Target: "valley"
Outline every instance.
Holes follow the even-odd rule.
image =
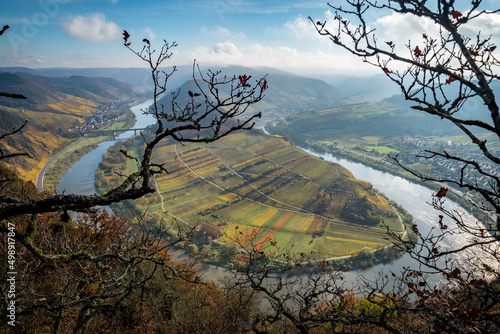
[[[412,220],[402,212],[397,213],[384,196],[376,192],[369,183],[355,179],[350,172],[341,166],[310,155],[280,138],[265,135],[257,131],[233,134],[215,143],[203,145],[169,143],[162,146],[155,155],[156,162],[163,162],[168,173],[157,177],[156,182],[158,193],[135,201],[133,205],[135,213],[143,212],[152,221],[160,221],[172,216],[193,227],[198,224],[219,232],[219,236],[211,234],[210,238],[226,244],[236,244],[243,247],[274,251],[272,245],[285,252],[301,252],[309,255],[311,260],[330,259],[356,255],[362,251],[369,252],[392,245],[387,238],[386,226],[396,232],[406,234],[400,215],[407,224]],[[109,153],[97,173],[97,184],[99,191],[104,192],[117,181],[116,171],[127,164],[118,153]],[[129,153],[137,154],[140,150],[140,140],[125,146]],[[126,172],[134,169],[133,162],[129,160]]]
[[[28,153],[29,157],[18,157],[14,159],[8,159],[4,162],[25,180],[34,182],[39,172],[48,160],[50,156],[67,146],[79,136],[78,130],[83,126],[87,127],[108,126],[112,123],[124,122],[122,126],[130,122],[125,116],[129,112],[127,104],[139,96],[132,87],[124,83],[108,78],[92,78],[80,76],[72,76],[61,78],[44,77],[29,73],[22,73],[0,72],[0,91],[13,91],[28,97],[24,100],[17,100],[0,97],[0,133],[6,133],[22,125],[26,119],[27,124],[23,130],[22,135],[15,138],[8,138],[0,143],[0,149],[11,152],[23,152]]]
[[[194,242],[188,248],[192,254],[204,254],[204,259],[214,263],[224,263],[216,256],[222,246],[231,248],[233,256],[238,254],[238,247],[261,249],[266,252],[279,251],[305,253],[311,261],[357,256],[386,248],[392,244],[387,238],[387,228],[406,236],[405,224],[411,224],[412,218],[394,202],[388,200],[369,183],[355,179],[349,171],[339,165],[326,162],[303,151],[298,146],[349,157],[392,172],[397,169],[384,157],[390,153],[397,153],[403,150],[397,138],[414,138],[417,133],[432,134],[440,130],[424,116],[410,110],[396,99],[392,98],[377,102],[361,103],[321,109],[322,105],[342,104],[342,95],[326,83],[273,72],[271,76],[280,88],[253,112],[263,111],[263,119],[257,124],[275,136],[269,136],[257,131],[236,134],[207,145],[165,143],[155,152],[156,163],[165,163],[167,174],[157,177],[155,185],[158,194],[139,199],[116,211],[126,215],[131,209],[136,216],[142,216],[153,226],[173,218],[186,227],[197,228]],[[104,192],[116,183],[120,177],[117,173],[128,173],[135,170],[134,162],[119,153],[122,148],[134,156],[139,156],[142,148],[142,138],[123,143],[118,143],[110,151],[96,174],[96,185],[99,192]],[[48,189],[54,189],[63,173],[84,154],[105,138],[83,138],[69,146],[51,164],[45,180]],[[96,126],[102,127],[107,122],[113,124],[110,128],[127,128],[132,124],[130,119],[109,121],[127,112],[128,106],[117,100],[110,102],[96,101],[95,111],[74,129],[87,131]],[[107,106],[119,106],[112,117]],[[181,88],[192,89],[192,81],[187,81]],[[315,93],[307,93],[306,86],[312,86]],[[237,68],[232,70],[246,73],[249,69]],[[335,99],[321,99],[329,94],[334,95]],[[159,103],[168,105],[171,101],[164,99]],[[312,97],[317,102],[313,105],[307,101]],[[454,136],[453,131],[441,135]]]

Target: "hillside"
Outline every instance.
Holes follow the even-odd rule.
[[[273,133],[285,135],[292,137],[295,143],[303,143],[307,140],[319,141],[340,140],[354,144],[365,138],[373,137],[384,138],[410,136],[436,136],[455,135],[459,133],[455,128],[443,126],[442,122],[436,122],[435,117],[412,109],[400,98],[395,97],[378,102],[362,103],[320,110],[304,112],[292,115],[269,124],[266,129]]]
[[[193,226],[200,222],[222,232],[224,236],[218,240],[229,242],[238,240],[241,244],[263,248],[269,240],[276,241],[279,248],[294,247],[304,253],[313,252],[312,258],[319,259],[357,254],[363,249],[378,249],[389,244],[382,220],[396,231],[402,231],[402,226],[388,202],[374,190],[368,182],[358,180],[345,168],[310,155],[279,138],[264,135],[257,131],[234,134],[211,144],[164,144],[155,154],[156,161],[164,163],[168,173],[157,178],[157,188],[159,193],[134,202],[138,212],[146,212],[156,222],[171,216],[186,224]],[[121,155],[111,153],[101,167],[97,182],[99,190],[104,191],[117,179],[116,170],[126,164]],[[127,151],[136,153],[141,142],[136,142]]]
[[[230,76],[244,74],[251,75],[255,78],[262,77],[266,75],[270,86],[263,101],[258,108],[265,110],[277,108],[294,108],[299,110],[331,107],[338,105],[343,100],[354,94],[351,90],[347,91],[338,89],[325,81],[271,68],[250,68],[238,66],[214,66],[209,69],[215,71],[221,71],[222,75]],[[56,68],[34,69],[17,67],[11,68],[0,68],[0,72],[23,73],[57,78],[75,76],[98,77],[105,77],[115,79],[133,86],[141,91],[153,89],[149,70],[144,68]],[[190,65],[176,66],[176,72],[169,78],[168,87],[172,91],[179,88],[192,90],[192,68],[191,64]],[[202,66],[202,73],[206,74],[208,67]],[[167,73],[172,69],[166,68]],[[343,81],[335,81],[343,84]],[[170,98],[167,93],[166,99]]]
[[[276,109],[295,112],[305,110],[311,110],[335,106],[341,104],[342,95],[338,89],[320,80],[293,74],[288,72],[265,68],[250,68],[234,66],[229,67],[211,68],[212,71],[221,70],[221,76],[225,75],[229,77],[246,74],[253,76],[249,81],[257,80],[267,75],[266,78],[269,86],[262,101],[248,110],[251,112]],[[192,79],[177,88],[182,92],[186,92],[190,90],[194,92],[197,90]],[[168,107],[171,103],[171,94],[166,94],[159,102]],[[202,68],[203,75],[207,72]],[[223,93],[229,94],[227,90]],[[187,94],[179,96],[187,96]]]
[[[139,91],[143,92],[152,90],[151,71],[147,68],[44,68],[34,69],[19,67],[0,67],[0,72],[25,73],[37,75],[45,77],[53,77],[57,78],[75,76],[106,78],[114,79],[132,86]],[[192,77],[192,65],[185,65],[183,66],[177,66],[175,74],[169,79],[169,86],[173,89],[181,85]],[[166,68],[164,69],[169,72],[172,69]]]
[[[138,96],[130,86],[108,78],[90,78],[73,76],[65,78],[49,78],[26,73],[14,73],[0,72],[0,91],[22,94],[28,98],[24,100],[18,100],[0,97],[0,133],[7,133],[23,124],[25,119],[29,122],[21,134],[10,137],[0,143],[0,149],[9,152],[28,152],[32,158],[21,157],[4,161],[24,179],[33,181],[38,171],[52,153],[65,145],[75,137],[75,127],[105,109],[107,114],[116,113],[117,104],[112,104],[113,101],[128,100]]]

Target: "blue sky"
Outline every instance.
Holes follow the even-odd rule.
[[[304,69],[319,72],[330,71],[334,73],[373,72],[373,68],[367,67],[360,60],[350,56],[316,33],[313,26],[307,19],[309,15],[315,19],[327,19],[333,15],[325,1],[213,0],[206,1],[192,0],[2,0],[0,7],[0,25],[8,24],[10,28],[0,39],[0,66],[53,67],[131,67],[142,66],[139,60],[122,46],[121,32],[125,29],[131,33],[133,45],[140,47],[141,38],[147,37],[156,45],[160,45],[163,39],[179,43],[171,62],[178,65],[191,64],[194,58],[204,65],[219,64],[235,64],[251,66],[271,66],[298,72]],[[409,21],[397,16],[375,17],[381,28],[391,31],[391,38],[400,37],[407,41],[413,26],[402,29],[394,28]],[[500,20],[496,20],[494,24],[488,23],[494,33],[500,30]],[[332,4],[344,2],[340,0],[333,0]]]

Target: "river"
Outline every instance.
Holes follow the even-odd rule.
[[[368,181],[377,189],[389,198],[399,204],[412,215],[417,226],[421,234],[426,235],[430,232],[432,228],[439,230],[438,217],[440,213],[431,207],[428,203],[432,201],[432,195],[436,192],[426,187],[412,182],[398,176],[377,170],[359,163],[336,157],[328,153],[324,154],[319,154],[307,149],[303,150],[309,153],[321,157],[326,160],[340,164],[350,171],[357,179]],[[406,254],[389,264],[383,264],[377,265],[361,272],[361,274],[367,278],[375,279],[381,271],[387,273],[389,271],[396,273],[401,272],[405,267],[418,268],[418,262]],[[452,235],[454,236],[446,239],[446,244],[441,243],[442,250],[449,248],[455,248],[467,243],[467,237],[463,235]],[[464,209],[454,202],[447,200],[446,207],[451,210],[455,210],[464,214],[464,218],[470,221],[475,219]],[[443,223],[451,227],[455,225],[445,217]]]
[[[436,228],[439,213],[426,203],[431,201],[433,190],[394,175],[376,170],[370,167],[344,159],[335,157],[330,154],[318,154],[309,150],[304,151],[342,165],[350,171],[358,179],[370,182],[380,191],[406,209],[413,217],[421,233],[427,234],[432,227]],[[116,141],[107,141],[102,143],[94,150],[83,157],[68,170],[61,179],[56,190],[60,193],[92,194],[96,192],[94,184],[95,171],[102,159],[103,155]],[[417,268],[418,262],[405,255],[399,259],[387,264],[375,266],[361,272],[363,276],[369,279],[376,279],[381,271],[388,273],[389,271],[397,273],[407,267]],[[147,127],[155,122],[153,117],[144,115],[140,110],[150,106],[153,101],[149,100],[131,108],[135,115],[137,120],[134,127],[140,128]],[[205,273],[212,279],[227,275],[227,270],[220,268],[209,266]],[[466,242],[463,236],[454,236],[446,240],[447,244],[442,247],[455,247]],[[447,205],[460,212],[466,211],[448,199]],[[116,139],[125,139],[133,135],[133,132],[125,132]],[[354,278],[355,273],[351,273],[347,275]],[[444,221],[444,224],[453,225]]]
[[[97,148],[85,155],[68,170],[62,177],[57,187],[57,192],[59,193],[89,195],[95,194],[96,190],[94,182],[95,176],[95,172],[102,159],[103,154],[107,152],[108,149],[116,143],[116,140],[124,140],[132,136],[135,132],[129,131],[117,136],[115,141],[111,140],[100,143]],[[148,100],[131,108],[131,111],[135,114],[136,120],[133,128],[144,128],[155,123],[155,118],[149,115],[145,115],[142,111],[150,106],[153,102],[153,100]]]

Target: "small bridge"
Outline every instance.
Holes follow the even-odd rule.
[[[111,130],[104,130],[88,131],[84,131],[80,132],[81,135],[85,137],[89,137],[108,136],[113,136],[113,140],[115,137],[121,133],[130,131],[134,131],[134,136],[136,136],[138,131],[142,131],[146,129],[147,128],[129,128],[131,129]]]

